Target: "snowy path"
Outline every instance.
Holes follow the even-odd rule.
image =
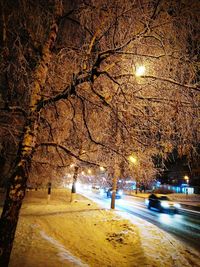
[[[55,246],[55,248],[57,248],[59,252],[58,251],[58,255],[62,261],[66,264],[69,263],[69,262],[75,264],[72,266],[88,267],[88,265],[83,263],[82,262],[82,261],[74,256],[68,251],[67,251],[65,247],[56,240],[49,236],[43,231],[40,231],[41,236],[46,240]]]

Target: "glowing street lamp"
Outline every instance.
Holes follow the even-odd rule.
[[[189,177],[186,175],[185,174],[184,178],[187,183],[188,185],[189,183]]]
[[[129,160],[131,163],[136,164],[137,163],[137,159],[133,156],[131,156],[133,155],[129,156]]]
[[[145,70],[146,70],[145,66],[141,65],[142,66],[138,66],[136,69],[135,75],[138,77],[143,76],[145,74]]]

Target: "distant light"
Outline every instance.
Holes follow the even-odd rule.
[[[187,183],[189,183],[189,178],[186,174],[184,177],[184,178]]]
[[[182,182],[181,187],[188,187],[188,184],[183,183]]]
[[[70,168],[73,168],[74,166],[74,164],[72,164],[71,163]]]
[[[146,69],[145,66],[138,66],[136,69],[135,75],[139,77],[144,75]]]
[[[105,168],[101,166],[100,165],[100,170],[103,171],[105,170]]]

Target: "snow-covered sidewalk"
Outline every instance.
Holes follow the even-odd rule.
[[[22,208],[11,258],[10,267],[39,267],[82,266],[101,267],[114,266],[118,267],[129,266],[169,267],[200,266],[200,253],[186,246],[155,226],[142,220],[123,212],[107,210],[103,209],[91,201],[81,196],[77,196],[77,201],[70,203],[69,201],[70,197],[66,190],[57,190],[52,193],[51,201],[47,204],[46,192],[42,191],[36,191],[28,192],[27,196]]]

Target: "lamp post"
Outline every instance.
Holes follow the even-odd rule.
[[[78,174],[79,167],[76,165],[74,165],[74,171],[72,185],[71,191],[71,195],[70,202],[72,202],[76,193],[76,185]]]
[[[112,188],[111,203],[111,209],[115,209],[115,200],[117,185],[118,178],[120,177],[120,170],[118,162],[116,160],[114,167],[114,172],[112,184]]]

